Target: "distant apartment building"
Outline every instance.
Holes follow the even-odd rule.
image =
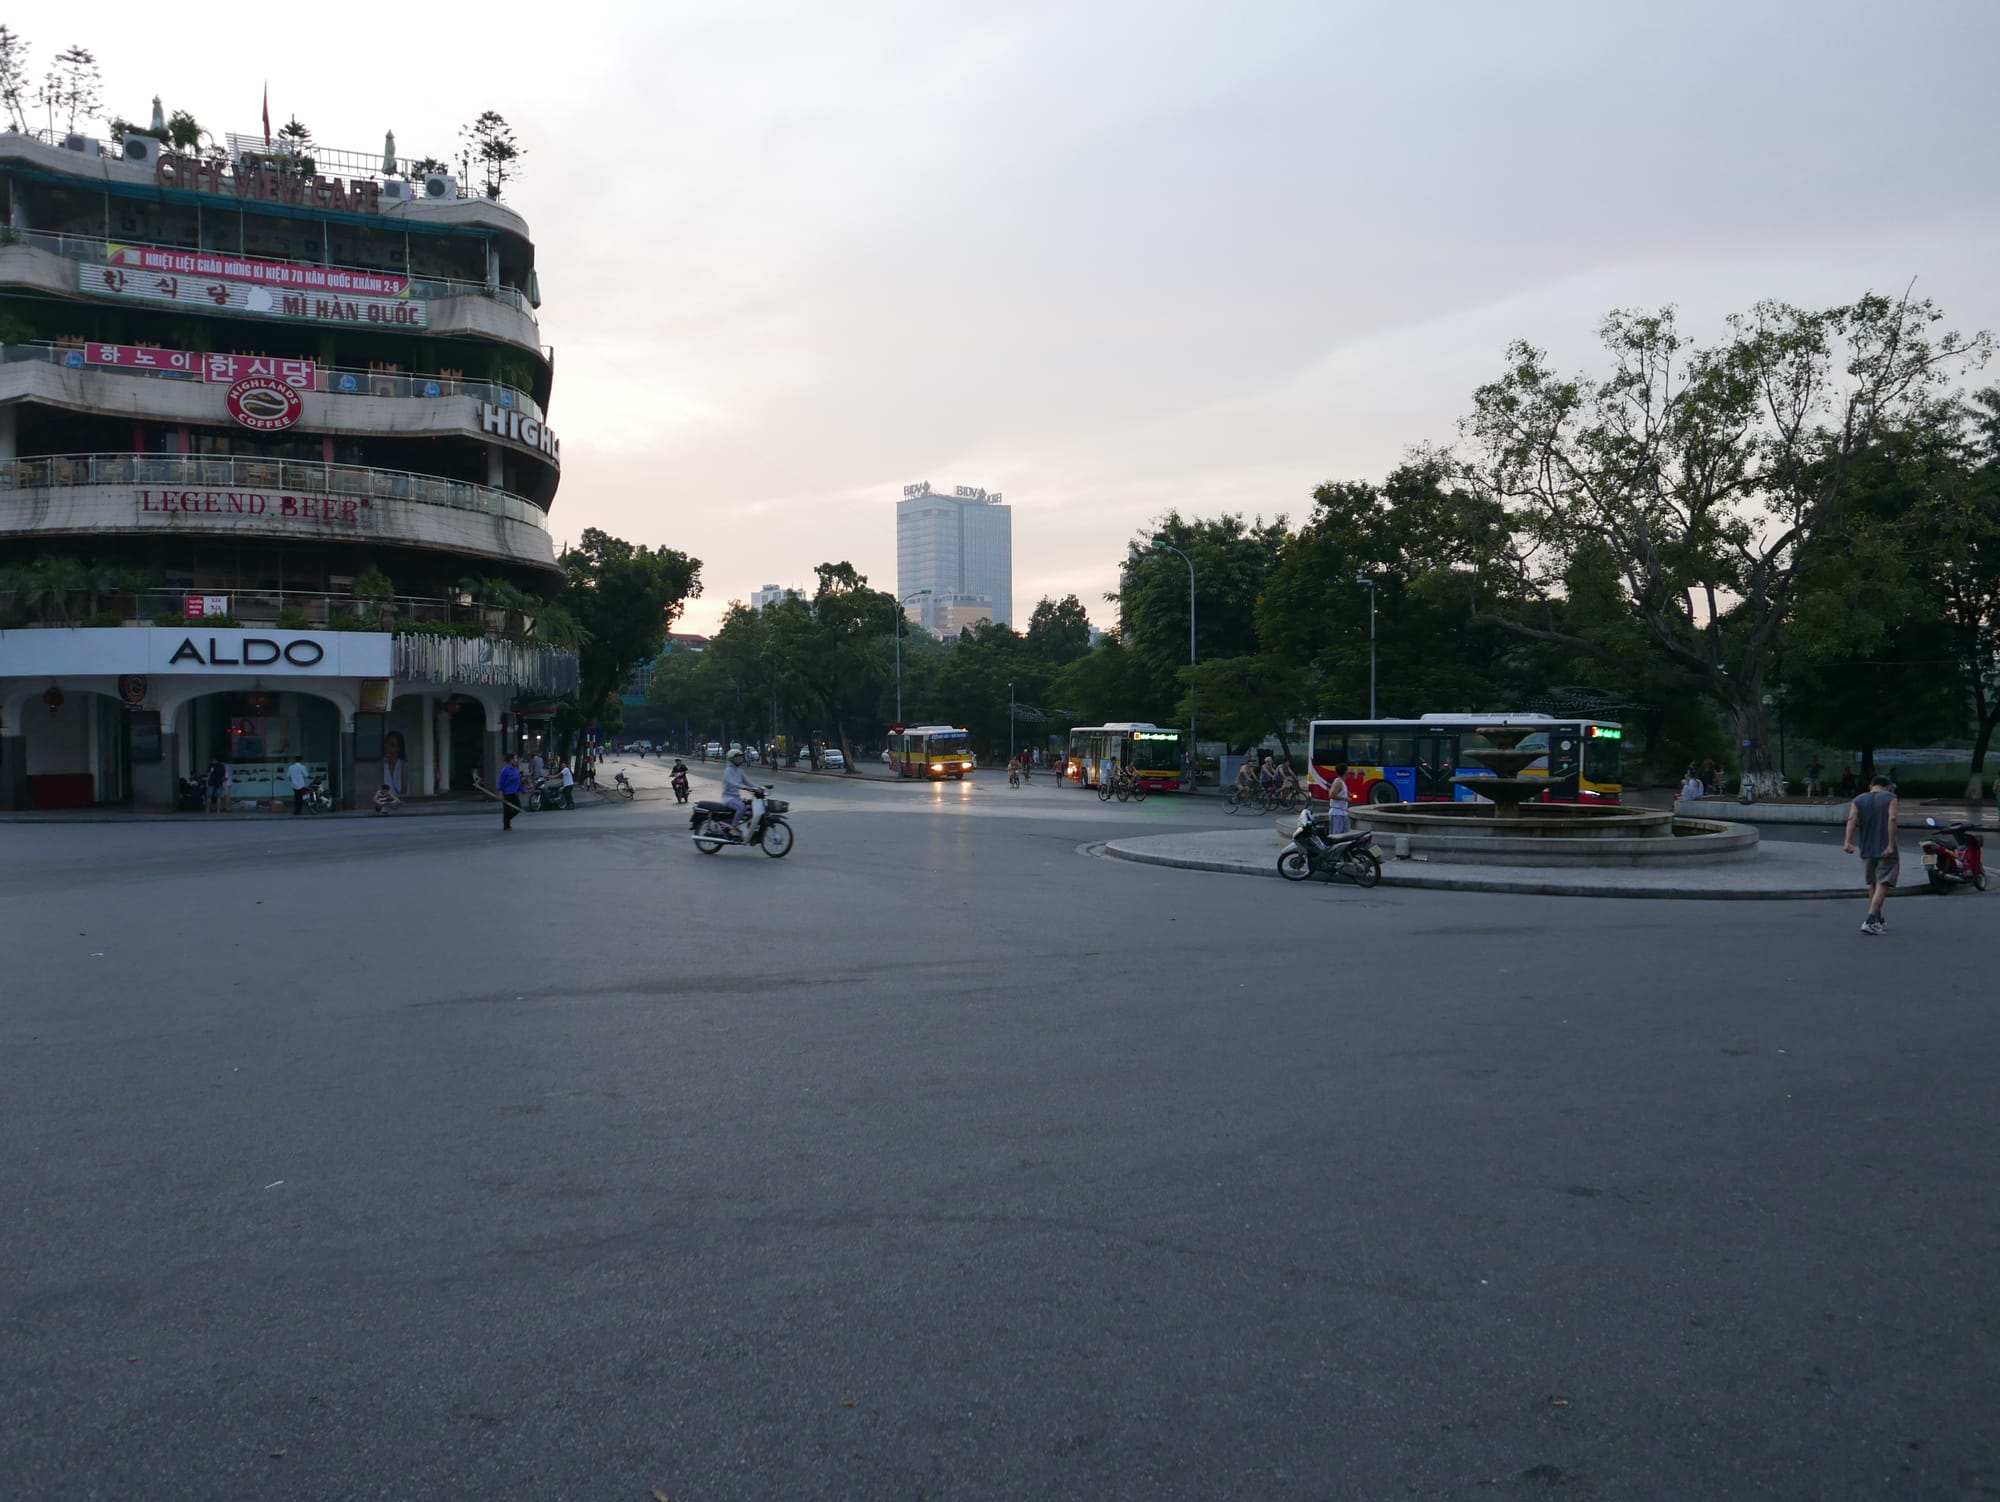
[[[1012,625],[1011,512],[998,493],[960,485],[948,496],[924,482],[906,487],[897,508],[898,591],[915,621],[941,636],[956,636],[958,628],[949,624],[955,616],[967,625],[974,617]],[[976,617],[966,613],[983,606],[989,614]],[[910,597],[927,589],[931,593],[913,601]]]
[[[796,588],[779,586],[772,584],[752,592],[749,603],[752,609],[759,612],[788,598],[805,598],[804,592]]]

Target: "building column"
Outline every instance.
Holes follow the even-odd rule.
[[[355,737],[351,716],[343,716],[338,759],[338,777],[339,795],[336,806],[350,811],[357,807],[355,783],[356,772]]]
[[[487,444],[486,449],[487,486],[494,489],[504,489],[504,474],[502,453],[497,445]]]
[[[23,733],[0,733],[0,808],[11,810],[24,810],[27,806],[26,742]]]
[[[177,795],[178,770],[177,733],[163,729],[161,735],[161,760],[156,763],[133,762],[131,770],[133,803],[135,808],[170,811],[174,809]]]
[[[498,290],[500,283],[500,254],[496,243],[490,240],[487,244],[486,271],[486,286],[491,290]]]
[[[488,789],[497,788],[499,770],[505,763],[506,748],[505,743],[504,716],[494,715],[489,711],[487,718],[487,728],[484,735],[485,746],[482,758],[482,776]]]
[[[0,461],[17,458],[18,404],[0,406]]]

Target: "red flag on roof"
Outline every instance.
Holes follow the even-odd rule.
[[[272,143],[270,118],[268,102],[268,81],[264,86],[262,118],[265,142],[268,149]]]

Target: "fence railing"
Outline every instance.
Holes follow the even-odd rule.
[[[395,641],[395,675],[399,681],[505,687],[536,696],[556,697],[577,692],[579,684],[577,653],[539,643],[521,643],[495,638],[463,639],[426,635],[400,634]]]
[[[224,132],[223,143],[215,143],[194,155],[208,159],[232,160],[250,152],[280,160],[288,156],[308,157],[321,175],[357,179],[383,180],[393,176],[419,180],[418,165],[429,159],[401,156],[395,158],[395,172],[383,172],[384,153],[355,151],[312,144],[295,151],[286,140],[273,135],[268,146],[262,134]],[[47,145],[63,149],[73,138],[93,142],[103,159],[120,160],[123,156],[123,140],[36,127],[25,134]],[[457,197],[462,198],[482,197],[474,184],[461,178]],[[453,164],[446,164],[448,175],[461,176]]]
[[[359,368],[316,365],[312,385],[303,388],[338,396],[364,396],[433,399],[469,394],[499,407],[516,409],[543,422],[544,412],[529,394],[502,383],[431,374],[409,374]],[[200,353],[193,354],[189,369],[90,364],[84,346],[38,341],[30,343],[0,345],[0,363],[43,363],[116,375],[128,375],[187,382],[203,382]],[[288,357],[257,356],[276,362]]]
[[[110,453],[44,456],[0,460],[0,491],[53,487],[119,485],[182,489],[220,487],[252,491],[277,490],[295,494],[352,496],[450,507],[510,519],[547,531],[547,517],[542,508],[521,496],[482,485],[407,472],[360,466],[238,456]]]
[[[511,286],[490,286],[482,281],[422,276],[391,266],[362,267],[284,257],[271,257],[243,251],[97,237],[30,229],[7,229],[3,239],[36,247],[81,264],[109,265],[109,245],[182,254],[224,255],[279,261],[286,264],[372,276],[408,276],[410,296],[421,299],[480,298],[507,303],[535,322],[537,313],[524,292]]]

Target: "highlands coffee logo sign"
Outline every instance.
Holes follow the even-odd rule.
[[[296,668],[311,668],[319,665],[325,657],[325,649],[320,643],[307,639],[295,639],[283,643],[273,638],[244,636],[238,644],[239,656],[230,656],[215,636],[206,638],[206,654],[193,637],[184,638],[168,660],[169,668],[184,662],[213,667],[262,667],[277,664],[281,659]]]
[[[232,418],[240,425],[258,431],[279,431],[295,425],[302,413],[303,403],[298,391],[284,381],[266,377],[250,377],[235,382],[226,393],[226,407]]]

